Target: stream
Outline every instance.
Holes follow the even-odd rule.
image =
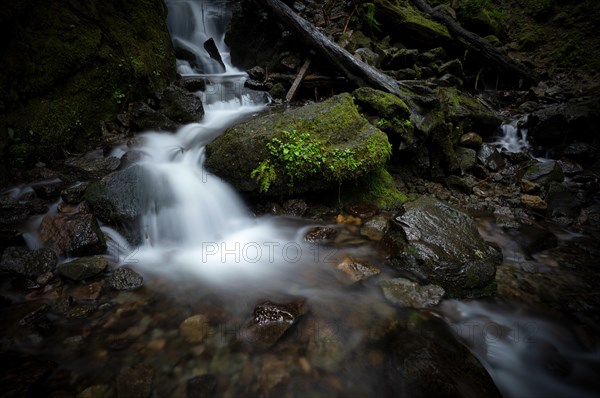
[[[178,72],[184,77],[203,77],[210,82],[206,91],[196,93],[203,99],[205,114],[202,122],[186,125],[174,133],[147,132],[138,136],[139,163],[153,178],[147,190],[150,207],[140,223],[141,245],[132,246],[115,230],[103,225],[102,230],[110,238],[107,258],[121,266],[129,266],[144,276],[144,290],[112,293],[104,308],[78,324],[68,319],[52,319],[59,327],[57,332],[25,331],[14,347],[62,363],[46,390],[67,386],[76,392],[95,386],[107,386],[123,377],[123,369],[132,369],[128,383],[152,383],[155,396],[190,396],[190,383],[202,393],[217,391],[215,396],[342,396],[346,397],[397,396],[405,390],[393,380],[400,377],[390,358],[402,358],[401,343],[384,338],[391,330],[405,329],[428,344],[466,346],[489,373],[500,393],[506,397],[596,397],[599,391],[600,351],[584,341],[580,321],[553,318],[555,313],[504,298],[473,300],[445,300],[431,310],[398,309],[384,298],[378,285],[369,281],[357,287],[341,277],[335,266],[347,258],[360,258],[382,269],[382,275],[393,273],[379,259],[376,244],[351,225],[342,227],[341,238],[330,245],[314,245],[303,238],[309,230],[331,224],[286,216],[254,216],[233,188],[203,168],[204,146],[233,124],[265,111],[267,104],[242,89],[246,74],[231,65],[223,37],[230,18],[229,1],[167,0],[169,26],[174,43],[197,55],[197,67],[178,59]],[[288,303],[301,300],[307,311],[270,350],[256,350],[248,323],[258,302]],[[515,238],[483,216],[477,220],[481,234],[502,249],[504,260],[500,269],[523,273],[523,266],[550,273],[556,271],[546,252],[529,255]],[[527,133],[507,124],[497,146],[512,153],[527,150]],[[180,339],[182,320],[204,319],[201,338]],[[225,64],[225,71],[197,44],[213,37]],[[556,234],[563,243],[580,238],[559,229]],[[29,247],[37,246],[34,232],[27,237]],[[112,154],[121,157],[127,148],[117,147]],[[35,230],[43,217],[37,217],[28,228]],[[440,366],[453,366],[453,358],[445,358]],[[56,203],[47,213],[56,212]]]

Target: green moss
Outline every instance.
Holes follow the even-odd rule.
[[[348,201],[357,200],[363,201],[374,204],[383,209],[394,209],[399,207],[409,199],[406,194],[402,193],[397,189],[393,178],[385,168],[380,168],[369,173],[352,185],[344,188],[343,197],[348,199]]]
[[[362,87],[353,92],[354,101],[364,112],[376,115],[386,119],[391,120],[395,118],[402,119],[410,118],[410,111],[407,105],[399,98],[395,95],[367,87]]]

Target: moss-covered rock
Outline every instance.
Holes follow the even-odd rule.
[[[389,1],[387,0],[374,0],[375,8],[375,19],[382,24],[384,33],[390,35],[393,40],[400,40],[403,44],[423,48],[430,48],[432,42],[441,45],[447,44],[452,40],[446,27],[432,20],[412,7],[408,1],[404,0]]]
[[[89,139],[100,135],[101,121],[115,116],[128,101],[146,98],[165,87],[175,74],[175,61],[166,22],[166,8],[162,0],[106,1],[81,2],[73,0],[60,0],[49,2],[30,0],[23,6],[11,5],[3,8],[0,17],[4,44],[0,49],[0,126],[2,158],[11,167],[21,167],[33,162],[62,156],[64,151],[84,149],[89,143]]]
[[[459,127],[464,131],[474,131],[483,136],[489,136],[498,129],[502,122],[502,120],[494,111],[479,100],[467,93],[451,87],[441,87],[437,89],[436,95],[439,99],[443,107],[446,107],[447,115],[447,120],[452,123],[455,127]]]
[[[408,200],[408,196],[398,190],[393,178],[387,170],[383,167],[369,173],[355,182],[348,184],[344,187],[342,199],[352,199],[373,204],[382,209],[394,209],[398,208]]]
[[[271,195],[302,193],[339,185],[342,181],[353,180],[383,166],[391,154],[391,148],[385,134],[370,124],[360,115],[349,94],[345,93],[333,97],[324,102],[307,105],[290,111],[262,116],[230,128],[206,147],[206,167],[232,184],[238,191],[256,194],[261,191]]]

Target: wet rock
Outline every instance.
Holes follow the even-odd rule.
[[[477,157],[481,163],[489,169],[493,171],[497,171],[505,166],[505,162],[500,153],[495,147],[490,144],[483,144],[477,153]]]
[[[44,395],[44,390],[42,386],[57,366],[54,362],[43,360],[31,355],[15,351],[10,350],[0,353],[0,375],[1,373],[0,385],[2,388],[2,395],[6,397],[31,397]]]
[[[207,83],[205,79],[201,78],[184,78],[186,79],[182,79],[181,85],[186,91],[190,92],[205,91],[206,89]]]
[[[47,204],[45,201],[31,197],[20,197],[14,198],[4,194],[0,199],[0,214],[3,214],[0,218],[0,225],[14,226],[16,224],[26,221],[31,215],[47,213]]]
[[[86,191],[85,198],[94,214],[101,220],[112,225],[132,224],[153,205],[166,206],[173,200],[164,190],[154,189],[164,183],[160,178],[155,178],[144,166],[135,165],[124,170],[115,172],[105,177],[99,182],[92,183]]]
[[[398,306],[405,307],[424,308],[434,306],[438,304],[445,293],[442,287],[435,285],[422,285],[404,278],[397,278],[388,280],[381,282],[380,286],[386,299]]]
[[[550,216],[555,219],[559,218],[568,219],[570,220],[569,225],[580,215],[581,209],[581,202],[574,195],[561,185],[554,183],[549,187],[547,195],[545,197],[545,201],[547,205],[547,211]]]
[[[528,120],[529,136],[535,144],[547,146],[558,145],[562,144],[566,140],[569,142],[582,142],[591,143],[600,124],[600,97],[589,97],[585,98],[576,98],[563,103],[556,104],[540,109],[529,115]]]
[[[305,234],[304,239],[305,241],[313,243],[326,243],[333,242],[339,234],[339,229],[332,227],[313,227]]]
[[[201,120],[204,114],[204,110],[200,98],[188,92],[173,84],[163,90],[160,102],[160,113],[161,113],[172,121],[183,124],[197,122]]]
[[[463,343],[458,341],[444,322],[435,318],[426,319],[415,313],[414,326],[401,330],[394,338],[389,346],[390,358],[386,372],[393,396],[428,397],[501,397],[492,379],[476,357],[469,350]]]
[[[539,226],[533,225],[521,224],[517,230],[506,231],[512,237],[514,241],[519,243],[519,244],[528,255],[532,255],[536,253],[556,247],[558,243],[557,237],[551,232],[546,229]]]
[[[97,300],[100,296],[102,291],[102,283],[98,282],[95,282],[81,286],[77,286],[76,288],[69,292],[69,296],[79,300],[93,301]]]
[[[433,83],[441,87],[460,87],[463,85],[463,81],[459,78],[451,74],[447,73],[440,77],[433,80]]]
[[[383,69],[397,70],[407,68],[412,68],[417,59],[418,54],[418,50],[414,49],[409,49],[401,48],[399,49],[395,49],[385,56],[381,64]]]
[[[0,270],[14,272],[25,277],[34,279],[48,272],[54,271],[57,263],[57,255],[53,250],[45,248],[34,250],[30,250],[24,247],[9,247],[4,250],[0,264]]]
[[[258,81],[251,79],[249,79],[244,82],[244,87],[246,87],[252,90],[261,91],[269,91],[273,86],[274,85],[270,82],[264,82]]]
[[[528,208],[534,210],[546,210],[547,208],[547,204],[540,196],[534,195],[525,194],[520,197],[520,202]]]
[[[290,378],[289,364],[273,355],[265,355],[262,359],[262,364],[258,378],[259,388],[263,391],[270,391],[279,384]]]
[[[361,235],[373,240],[377,241],[381,240],[388,227],[388,218],[385,216],[380,214],[373,217],[366,221],[360,231]]]
[[[473,185],[469,184],[466,179],[459,177],[455,175],[451,175],[444,180],[445,183],[448,188],[454,191],[470,194],[472,191]]]
[[[266,179],[270,182],[267,193],[271,195],[285,194],[289,195],[307,192],[330,187],[338,187],[340,181],[357,178],[379,168],[385,164],[385,148],[389,148],[387,136],[360,115],[350,94],[344,93],[333,97],[323,102],[311,104],[281,113],[272,113],[257,117],[231,127],[216,139],[206,146],[206,168],[230,183],[240,192],[259,194],[262,185],[258,181]],[[274,159],[267,146],[274,139],[293,142],[298,141],[297,134],[308,134],[319,152],[341,151],[345,153],[354,153],[354,160],[363,165],[358,169],[350,170],[345,162],[336,162],[337,166],[312,159],[298,159],[290,165],[297,170],[297,176],[293,176],[280,160]],[[258,170],[269,161],[275,171],[260,179],[250,177],[254,170]],[[285,136],[281,131],[293,132]]]
[[[574,161],[567,159],[562,159],[557,162],[559,165],[565,176],[573,176],[581,173],[585,170],[584,169],[580,164]]]
[[[122,369],[117,378],[116,383],[117,397],[144,398],[148,398],[151,396],[153,388],[153,381],[155,372],[151,365],[142,364],[131,368]]]
[[[49,305],[40,301],[32,301],[24,303],[12,305],[2,309],[0,313],[0,325],[3,330],[14,327],[14,326],[21,327],[35,322],[45,316],[45,315],[50,309]]]
[[[519,110],[524,113],[531,113],[539,109],[539,103],[534,101],[526,101],[519,105]]]
[[[363,219],[372,217],[379,213],[379,209],[375,206],[368,203],[360,202],[358,203],[352,203],[345,207],[345,210],[352,215]]]
[[[187,342],[191,344],[196,344],[200,343],[205,339],[208,334],[210,330],[208,319],[205,315],[201,314],[197,314],[190,317],[186,319],[180,324],[179,329],[180,334],[183,339]]]
[[[460,78],[464,75],[462,63],[457,59],[454,59],[443,64],[439,67],[438,71],[440,75],[443,75],[447,73],[455,76],[459,78]]]
[[[415,201],[405,205],[405,213],[395,218],[405,237],[404,242],[399,242],[397,246],[405,245],[405,249],[400,255],[388,257],[388,262],[392,267],[425,275],[431,283],[442,286],[451,297],[488,294],[492,292],[496,265],[501,262],[501,255],[482,239],[472,219],[465,214],[431,197],[421,197]],[[394,239],[402,239],[401,235]]]
[[[541,185],[546,185],[553,181],[560,182],[564,181],[564,175],[560,166],[556,161],[546,161],[544,162],[540,162],[533,165],[528,168],[523,176],[523,180],[524,179],[535,182]]]
[[[578,161],[583,162],[589,161],[593,157],[594,149],[590,144],[581,142],[573,142],[565,147],[562,152],[562,156]]]
[[[104,271],[108,265],[108,261],[103,257],[97,256],[91,257],[83,257],[66,263],[60,264],[57,267],[58,272],[62,275],[70,279],[78,281],[94,277]]]
[[[457,147],[454,149],[460,166],[460,169],[464,172],[468,171],[476,164],[477,160],[477,153],[474,149],[462,147]]]
[[[114,392],[111,391],[111,386],[103,384],[94,385],[89,387],[77,394],[76,398],[107,398],[114,395]]]
[[[107,282],[110,287],[114,290],[134,290],[139,288],[143,286],[143,277],[133,270],[129,268],[125,267],[117,268],[108,279]]]
[[[93,151],[81,157],[70,158],[65,161],[65,170],[76,180],[93,180],[98,179],[116,170],[120,163],[119,159],[115,157],[103,157],[102,153],[97,151]]]
[[[315,333],[311,333],[307,348],[309,361],[312,366],[327,372],[336,372],[343,365],[343,361],[348,353],[349,348],[344,339],[340,334],[340,328],[328,322],[318,320],[311,326]]]
[[[256,66],[246,71],[248,74],[250,78],[259,81],[263,81],[265,77],[265,69],[259,66]]]
[[[476,150],[480,148],[483,143],[483,141],[482,137],[478,134],[473,132],[469,132],[469,133],[464,134],[460,137],[459,141],[459,145],[463,147],[472,149]]]
[[[347,277],[353,282],[357,282],[365,280],[373,276],[378,275],[381,271],[380,269],[367,262],[348,256],[346,256],[341,263],[338,264],[336,268],[346,274]]]
[[[214,375],[210,374],[204,374],[206,375],[197,376],[192,378],[187,381],[187,398],[211,398],[215,396],[215,392],[217,385],[217,379]]]
[[[540,192],[542,188],[543,187],[539,184],[534,182],[532,182],[526,179],[522,179],[520,182],[521,190],[526,194],[535,194]]]
[[[49,181],[33,184],[32,187],[37,197],[48,200],[52,200],[58,198],[62,189],[65,185],[64,181],[58,180]]]
[[[268,301],[258,305],[254,309],[252,321],[243,328],[241,335],[243,340],[249,348],[257,350],[264,350],[274,345],[284,334],[307,310],[304,305],[304,299],[298,298],[287,304],[279,304]]]
[[[283,212],[288,215],[296,217],[302,217],[308,208],[307,204],[301,199],[291,199],[283,202]]]
[[[83,194],[84,196],[85,191],[89,185],[89,182],[78,182],[61,191],[60,195],[64,202],[71,204],[76,204],[80,203],[83,199]]]
[[[142,102],[136,102],[131,105],[128,113],[128,117],[130,121],[130,128],[134,131],[161,130],[164,131],[172,131],[177,128],[178,124],[163,114],[153,109],[148,105]]]
[[[512,210],[508,207],[501,206],[495,209],[493,214],[495,218],[496,224],[501,227],[508,228],[517,228],[520,224],[516,216]]]
[[[96,219],[90,214],[74,214],[70,215],[48,215],[43,219],[39,229],[40,240],[43,245],[55,251],[59,256],[66,255],[79,256],[97,254],[105,252],[107,247],[105,239]]]

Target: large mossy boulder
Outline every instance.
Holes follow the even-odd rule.
[[[26,0],[3,5],[0,11],[0,30],[4,39],[0,49],[0,151],[4,166],[23,167],[40,160],[50,160],[63,155],[63,151],[82,151],[90,145],[90,139],[101,135],[101,121],[113,118],[130,101],[143,100],[162,90],[175,76],[175,60],[166,21],[167,10],[163,0],[97,1],[58,0],[54,1]]]
[[[501,260],[501,254],[482,239],[472,219],[467,215],[433,198],[424,196],[404,205],[405,212],[394,219],[395,224],[401,232],[391,231],[387,239],[397,240],[389,246],[404,248],[390,254],[389,262],[392,267],[410,272],[435,284],[443,287],[448,297],[478,296],[492,294],[496,288],[494,282],[496,266]]]
[[[359,114],[350,94],[343,93],[321,103],[315,103],[281,113],[274,113],[258,117],[230,128],[206,147],[206,166],[208,170],[228,181],[240,192],[256,194],[262,192],[270,195],[293,194],[308,192],[331,187],[336,187],[342,182],[355,179],[381,167],[385,164],[391,153],[391,147],[384,133],[372,125]]]

